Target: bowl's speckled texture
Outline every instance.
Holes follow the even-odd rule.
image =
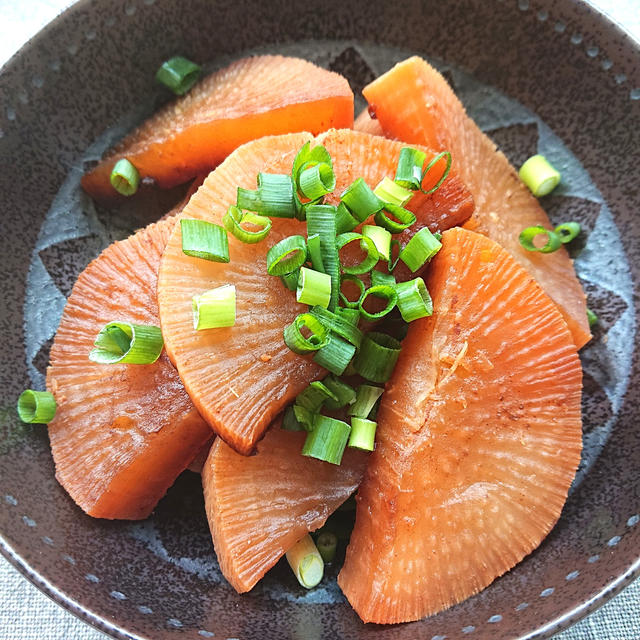
[[[38,36],[2,70],[0,118],[1,279],[2,402],[0,444],[0,549],[32,580],[80,616],[118,638],[364,638],[395,639],[477,637],[545,637],[590,612],[639,573],[640,446],[635,304],[637,294],[640,193],[640,50],[628,38],[587,7],[570,1],[476,0],[405,2],[401,11],[393,4],[345,0],[323,3],[321,8],[288,2],[269,3],[152,0],[80,2]],[[52,316],[76,274],[105,242],[144,221],[123,219],[79,203],[80,218],[59,218],[62,241],[53,242],[51,214],[42,225],[63,182],[74,183],[87,150],[106,129],[143,115],[137,104],[149,111],[162,95],[151,81],[158,62],[177,52],[212,64],[255,48],[278,50],[312,50],[319,62],[348,74],[357,89],[389,64],[389,46],[420,53],[451,65],[454,84],[465,72],[522,104],[535,117],[504,122],[493,135],[517,163],[556,136],[570,148],[569,160],[580,162],[592,180],[551,197],[545,204],[554,219],[579,218],[593,234],[579,260],[590,303],[603,319],[592,344],[585,351],[585,437],[589,456],[558,525],[539,549],[481,594],[452,609],[420,623],[390,627],[365,626],[331,587],[310,596],[299,591],[289,573],[278,568],[251,595],[239,596],[217,576],[196,475],[184,475],[145,525],[96,521],[82,515],[56,483],[45,429],[21,425],[12,409],[21,390],[39,380],[45,363]],[[601,232],[622,244],[610,262],[593,260]],[[475,111],[489,130],[493,114],[479,103]],[[39,268],[51,278],[38,301]],[[627,338],[626,356],[614,349]],[[606,225],[610,211],[619,232]],[[79,200],[75,192],[62,201],[72,203]],[[24,309],[36,310],[24,321]]]

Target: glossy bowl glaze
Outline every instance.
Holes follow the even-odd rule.
[[[547,637],[598,607],[639,573],[640,527],[640,410],[636,307],[640,243],[640,51],[637,45],[591,8],[572,0],[470,0],[385,2],[345,0],[308,4],[279,0],[267,4],[253,0],[100,0],[79,2],[39,34],[4,67],[0,79],[0,170],[1,313],[0,550],[33,582],[66,608],[114,637],[165,640],[182,638],[415,640],[465,637],[516,638]],[[580,219],[590,235],[576,253],[576,264],[593,308],[602,318],[591,344],[582,351],[585,374],[585,453],[581,469],[559,523],[538,550],[480,594],[447,611],[417,623],[385,627],[362,624],[335,587],[335,570],[320,590],[304,593],[281,564],[249,595],[239,596],[220,577],[207,528],[198,476],[185,472],[146,523],[95,521],[80,512],[56,482],[45,428],[21,425],[12,407],[23,388],[42,384],[47,355],[64,300],[77,274],[106,243],[147,222],[181,194],[174,192],[151,204],[143,216],[127,210],[115,212],[94,207],[77,187],[82,168],[113,139],[166,99],[152,81],[159,62],[178,52],[215,67],[250,50],[298,53],[347,75],[356,90],[406,53],[419,53],[439,64],[460,92],[471,112],[516,163],[539,149],[555,157],[570,181],[543,202],[554,219]]]

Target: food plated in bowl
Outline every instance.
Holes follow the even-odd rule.
[[[205,536],[198,538],[198,531],[176,531],[176,536],[184,536],[183,540],[185,541],[186,545],[183,549],[196,547],[196,553],[190,557],[192,562],[188,562],[190,556],[185,556],[177,545],[178,539],[173,539],[170,543],[166,535],[164,528],[165,524],[159,525],[157,519],[162,517],[165,509],[172,507],[172,515],[166,512],[167,520],[171,520],[174,524],[165,526],[175,527],[176,516],[179,521],[180,516],[176,514],[175,505],[171,503],[172,497],[171,492],[166,501],[162,502],[156,511],[150,522],[140,527],[136,526],[124,527],[124,536],[130,540],[134,548],[141,549],[144,556],[149,555],[159,562],[164,562],[161,566],[165,566],[170,569],[175,569],[177,574],[177,583],[182,585],[198,583],[198,581],[208,582],[210,589],[211,583],[215,583],[217,579],[214,571],[211,566],[207,566],[208,560],[201,563],[196,562],[198,557],[211,558],[211,548]],[[138,611],[138,607],[143,607],[145,611],[150,608],[156,611],[166,611],[163,604],[154,606],[148,600],[146,604],[138,599],[134,594],[139,593],[137,582],[129,583],[128,581],[132,580],[137,573],[147,571],[140,565],[136,569],[136,562],[141,562],[141,558],[136,558],[126,575],[117,574],[122,580],[119,585],[114,584],[120,580],[110,580],[107,574],[98,574],[96,568],[93,572],[89,567],[83,567],[87,573],[99,578],[100,582],[98,583],[85,582],[80,584],[89,584],[112,585],[109,593],[112,592],[126,596],[120,600],[118,595],[112,596],[108,595],[107,601],[107,606],[117,604],[125,608],[133,609],[131,619],[138,617],[143,621],[150,619],[147,616],[155,615]],[[491,589],[501,594],[500,602],[505,605],[499,614],[504,619],[503,622],[512,615],[521,621],[526,619],[529,614],[525,608],[514,614],[509,613],[511,610],[502,596],[504,595],[503,591],[506,587],[505,585],[513,584],[512,580],[518,580],[510,576],[517,575],[518,569],[524,570],[525,565],[530,567],[533,562],[535,564],[541,561],[540,553],[551,553],[554,543],[559,544],[562,536],[567,529],[563,528],[567,525],[563,516],[558,526],[551,536],[537,553],[530,557],[512,574],[510,574],[493,585],[492,587],[477,598],[469,601],[464,605],[456,609],[457,612],[464,611],[466,607],[473,607],[481,606],[480,603],[487,602],[486,598],[491,598]],[[320,52],[315,54],[321,61],[324,55],[325,64],[339,64],[334,61],[340,59],[344,65],[348,66],[348,63],[352,63],[357,69],[358,63],[362,69],[362,62],[353,63],[354,57],[354,51],[363,61],[371,60],[367,64],[375,66],[376,54],[376,47],[363,43],[359,44],[349,43],[349,47],[345,44],[332,42],[326,45],[325,53],[322,53],[322,46],[321,43],[307,44],[304,46],[311,47],[306,54],[307,57],[311,57],[314,45]],[[292,591],[281,590],[276,586],[278,583],[278,573],[270,578],[266,584],[262,587],[263,591],[260,592],[259,597],[255,594],[238,601],[242,603],[242,607],[248,612],[264,606],[260,598],[264,595],[266,603],[278,603],[277,607],[285,607],[283,598],[289,600],[300,599],[304,597],[295,591],[295,582],[289,586],[293,587],[293,593],[298,595],[291,596]],[[542,144],[546,144],[550,139],[548,135],[550,131],[543,126],[550,123],[553,124],[553,131],[557,133],[562,130],[553,119],[548,117],[544,105],[539,105],[534,102],[528,102],[522,98],[524,94],[506,91],[507,94],[514,95],[518,97],[529,106],[536,106],[535,111],[542,110],[545,114],[546,118],[543,123],[531,116],[532,110],[517,113],[516,115],[521,118],[520,122],[516,123],[516,128],[502,134],[507,136],[515,131],[524,130],[526,135],[531,136],[531,132],[532,128],[537,130],[541,138]],[[300,606],[304,611],[311,611],[318,607],[324,610],[327,609],[326,618],[323,618],[323,624],[330,624],[333,618],[332,609],[338,609],[347,605],[340,604],[331,608],[326,601],[338,596],[333,593],[332,595],[330,587],[328,587],[328,593],[317,592],[313,595],[304,596],[305,602],[294,602],[286,601],[287,614],[290,618]],[[558,207],[565,205],[570,199],[574,204],[579,204],[588,214],[598,207],[591,207],[583,202],[586,201],[592,203],[597,201],[599,196],[594,192],[586,189],[581,193],[575,193],[575,181],[570,187],[574,192],[569,192],[562,196],[560,201],[556,200],[555,202],[551,199],[548,204]],[[589,485],[589,481],[599,464],[601,464],[608,447],[613,446],[610,438],[605,448],[598,458],[594,461],[595,455],[590,461],[587,457],[587,462],[594,462],[588,471],[583,470],[567,508],[571,515],[572,504],[580,504],[572,501],[573,500],[577,501],[582,492],[584,487]],[[514,19],[523,20],[523,13],[530,18],[529,22],[524,23],[532,27],[531,20],[535,29],[551,28],[552,32],[555,33],[548,18],[545,20],[540,20],[532,7],[531,9],[532,13],[528,14],[517,9],[509,8],[505,7],[499,15],[508,16],[514,11]],[[51,249],[51,244],[47,247],[43,246],[47,241],[51,242],[51,236],[47,237],[47,230],[46,228],[41,237],[42,242],[38,247],[38,256],[43,264],[47,264],[50,270],[55,271],[55,258],[51,257],[56,255],[56,249]],[[442,55],[451,65],[451,61],[456,62],[468,70],[473,70],[476,78],[480,77],[484,81],[489,80],[488,84],[497,84],[502,88],[508,89],[508,81],[503,85],[498,81],[500,77],[488,78],[485,74],[484,78],[482,73],[469,64],[465,65],[463,60],[456,59],[455,57]],[[115,534],[117,526],[106,524],[97,525],[93,523],[87,523],[87,527],[91,528],[96,527],[95,532],[99,531],[101,536],[109,535],[109,533],[113,533],[113,544],[122,545],[122,528],[120,528],[118,537]],[[446,624],[448,618],[446,613],[424,621],[420,623],[426,629],[434,628],[432,635],[437,635],[437,628],[443,629],[443,627],[431,627],[436,624]],[[456,81],[464,87],[465,83],[470,83],[469,76],[459,69],[455,64],[451,74]],[[74,519],[69,521],[69,531],[81,533],[77,528],[85,525],[80,525],[75,521],[83,522],[82,518],[76,511],[71,509],[71,505],[69,505],[71,512],[75,514]],[[170,619],[179,622],[183,625],[190,624],[184,612],[179,616],[176,612],[180,609],[174,609],[170,617],[168,611],[165,621]],[[598,439],[603,433],[601,424],[600,427],[596,426],[592,431],[591,442],[594,446],[595,451],[599,445]],[[534,573],[538,579],[550,580],[551,576],[547,575],[544,568],[546,565],[548,571],[551,566],[542,564],[542,569],[539,567],[534,567]],[[591,529],[585,527],[589,532],[587,536],[582,538],[583,544],[587,538],[593,537],[593,529],[602,526],[603,519],[595,520],[596,524],[590,519]],[[623,548],[626,540],[633,534],[631,533],[622,537],[621,541],[615,543],[608,549],[612,549],[617,553]],[[608,383],[613,382],[613,387],[610,383],[609,387],[605,386],[608,392],[619,390],[621,382],[617,379],[611,378]],[[553,601],[548,594],[535,602],[542,603],[538,606],[549,607]],[[563,175],[571,177],[571,164],[576,158],[564,156],[565,160],[569,166],[569,171],[563,171]],[[226,592],[224,587],[216,587],[213,591],[218,597],[225,593],[230,597],[234,597],[232,593]],[[340,615],[337,624],[347,624],[347,621],[352,619],[345,613]],[[71,549],[65,549],[67,555],[72,558],[78,563],[77,554],[74,554]],[[34,521],[38,523],[37,527],[44,527],[44,521],[40,518],[29,516]],[[386,70],[380,63],[378,58],[377,58],[379,66],[375,70],[374,76]],[[592,383],[592,389],[596,392],[591,394],[591,397],[602,398],[602,396],[598,396],[598,387]],[[99,220],[105,220],[105,212],[97,210],[96,214]],[[481,98],[486,89],[480,88],[475,95],[476,99]],[[386,63],[390,66],[391,62],[400,59],[399,54],[394,54],[398,56],[394,59],[388,56]],[[204,584],[202,587],[203,591],[198,591],[198,599],[208,592]],[[403,628],[394,628],[393,633],[411,633],[407,627],[407,631],[402,631]],[[620,296],[625,304],[624,292],[621,288],[615,288],[616,295],[620,293],[624,294]],[[255,619],[246,625],[248,629],[257,628]],[[569,580],[559,584],[566,584],[572,587],[576,584],[575,580]],[[217,631],[215,627],[208,628],[203,624],[201,631]],[[485,113],[485,128],[487,128],[487,122],[491,120],[491,114]],[[600,408],[606,408],[606,399],[611,398],[605,394],[605,401],[599,403]],[[26,348],[29,350],[33,350],[37,341],[32,340],[31,345]],[[606,321],[606,312],[603,306],[603,310],[597,309]],[[613,539],[620,532],[614,532],[614,535],[608,538],[604,542],[605,546],[607,541]],[[151,598],[161,595],[148,591],[148,597]],[[513,605],[513,610],[517,606],[528,600],[523,599]],[[589,573],[582,570],[580,574],[583,580]],[[612,403],[612,412],[615,412],[615,405],[621,401],[617,400]],[[602,229],[603,219],[599,217],[596,221],[600,223],[599,229]],[[617,556],[613,554],[606,559],[613,562]],[[628,97],[625,103],[625,109],[629,104],[634,105]],[[248,636],[250,631],[238,630],[236,634],[246,633]],[[511,123],[514,117],[513,111],[507,117],[507,122],[509,125],[508,119],[512,118]],[[179,482],[178,491],[180,488],[180,483],[189,482],[185,477]],[[405,36],[404,43],[410,43],[411,41],[409,36]],[[37,312],[37,304],[42,301],[32,300],[30,304],[36,305]],[[284,581],[287,580],[286,574],[280,574],[280,578]],[[398,41],[393,39],[391,33],[389,43],[397,43]],[[579,177],[585,175],[576,170],[574,174]],[[49,535],[50,539],[60,544],[53,535]],[[170,599],[172,594],[163,592],[165,597]],[[551,585],[557,593],[560,589],[558,586]],[[533,603],[529,603],[528,611],[533,611],[532,607]],[[342,56],[342,51],[349,49],[351,51]],[[482,103],[480,105],[479,113],[483,116]],[[33,436],[37,443],[38,434],[34,432]],[[122,216],[115,218],[118,222],[122,222]],[[624,523],[634,515],[628,514]],[[562,138],[569,144],[569,139],[563,135]],[[49,459],[49,469],[52,478],[51,463]],[[401,52],[402,57],[406,57],[406,47],[405,51]],[[167,56],[173,53],[178,49],[167,52]],[[600,558],[599,560],[591,563],[595,565],[604,558]],[[11,493],[7,493],[16,499],[19,497]],[[199,56],[197,60],[205,60],[205,57]],[[598,375],[598,368],[601,372],[602,367],[596,368],[596,375]],[[479,8],[478,16],[482,17],[482,12]],[[611,336],[606,344],[611,344],[612,339]],[[46,340],[46,339],[38,345],[38,350]],[[604,419],[605,429],[609,429],[606,425],[607,419]],[[586,557],[594,557],[596,551]],[[565,221],[567,218],[563,210],[562,214]],[[35,313],[32,317],[39,318],[39,314]],[[624,312],[620,315],[624,321],[625,316]],[[109,221],[113,225],[114,218],[110,218]],[[540,589],[540,591],[550,588],[546,586]],[[600,210],[596,216],[603,216]],[[184,567],[191,566],[191,572]],[[495,607],[497,603],[494,602],[489,605]],[[53,228],[50,223],[48,233]],[[30,386],[29,381],[22,386]],[[626,523],[620,531],[625,531]],[[232,630],[228,630],[229,635],[234,633]],[[279,45],[279,50],[283,50],[282,45]],[[593,568],[588,563],[587,569]],[[197,551],[199,543],[202,548]],[[492,98],[496,99],[496,94],[493,94]],[[74,255],[78,255],[79,251],[75,251]],[[629,532],[633,531],[630,524]],[[598,286],[602,286],[602,281],[600,281]],[[303,621],[305,613],[301,614]],[[478,618],[474,620],[477,622],[482,618]],[[344,47],[344,49],[336,50],[340,47]],[[302,31],[300,36],[304,35],[304,31]],[[55,242],[52,244],[60,244],[60,242]],[[556,576],[562,578],[564,581],[564,576]],[[584,56],[587,61],[589,56]],[[574,147],[569,145],[574,152]],[[566,571],[566,576],[571,572]],[[154,5],[154,11],[158,8]],[[504,103],[500,106],[504,109]],[[88,143],[83,149],[87,149]],[[88,256],[93,258],[95,254]],[[592,356],[593,360],[596,360],[595,356]],[[575,571],[580,569],[572,569],[571,571]],[[104,585],[100,588],[104,591]],[[99,597],[99,591],[95,592]],[[578,198],[582,201],[577,203]],[[491,617],[487,614],[486,619]],[[446,47],[441,50],[445,52]],[[599,382],[603,381],[601,376]],[[86,250],[86,243],[83,248]],[[587,437],[587,444],[590,439]],[[100,565],[109,563],[99,563]],[[514,109],[513,105],[509,108]],[[506,112],[510,111],[507,107]],[[594,173],[590,166],[589,169]],[[615,318],[616,322],[620,319]],[[105,128],[103,126],[100,132]],[[68,237],[63,240],[69,240]],[[94,533],[91,538],[95,537]],[[478,627],[479,624],[473,625]],[[555,104],[559,104],[558,100]],[[615,348],[615,340],[613,344]],[[200,534],[204,533],[200,530]],[[150,553],[149,549],[153,549]],[[493,622],[489,624],[497,624]],[[566,21],[566,16],[563,17]],[[471,604],[475,601],[476,604]],[[348,609],[343,610],[348,612]],[[578,185],[581,187],[585,185]],[[491,614],[491,616],[498,614]],[[524,120],[524,126],[522,126]],[[57,489],[52,490],[57,491]]]

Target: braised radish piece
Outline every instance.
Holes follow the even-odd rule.
[[[176,226],[162,259],[158,287],[161,323],[167,350],[201,415],[226,442],[240,453],[248,454],[277,414],[313,380],[322,377],[324,370],[317,364],[292,352],[283,341],[283,330],[305,309],[278,279],[267,275],[266,258],[268,250],[286,237],[306,233],[306,224],[293,218],[274,218],[267,240],[251,244],[242,243],[229,233],[230,263],[222,264],[186,256],[183,251],[180,225]],[[181,218],[205,220],[221,226],[229,205],[235,204],[238,188],[255,189],[257,173],[290,174],[294,158],[302,146],[313,139],[310,134],[291,134],[263,138],[243,145],[228,157],[206,180],[184,209]],[[336,181],[334,200],[356,179],[363,178],[372,188],[385,177],[393,177],[403,144],[349,130],[322,133],[314,143],[322,143],[332,157]],[[471,197],[459,180],[451,176],[431,197],[419,193],[412,202],[418,219],[411,231],[427,226],[445,228],[468,218],[474,208]],[[236,321],[233,327],[194,331],[192,311],[192,297],[231,284],[236,290]]]
[[[573,340],[556,306],[523,267],[495,242],[477,233],[458,228],[444,232],[440,249],[425,279],[433,300],[433,316],[412,322],[397,365],[383,397],[378,415],[377,444],[358,494],[356,523],[338,581],[354,609],[365,622],[394,623],[414,620],[436,613],[480,591],[537,547],[558,519],[581,456],[581,366]]]
[[[49,424],[49,434],[58,480],[80,507],[91,516],[112,519],[141,519],[147,517],[179,473],[185,469],[213,433],[193,406],[165,352],[152,364],[100,364],[88,360],[96,338],[103,327],[113,321],[159,326],[156,292],[157,273],[162,251],[176,221],[176,217],[148,226],[126,240],[111,245],[84,270],[73,288],[52,347],[46,387],[56,396],[57,412]]]
[[[203,79],[184,96],[175,100],[154,115],[113,148],[99,165],[83,177],[82,186],[91,196],[101,199],[117,197],[117,193],[110,181],[111,172],[118,160],[125,158],[135,167],[141,179],[152,179],[163,189],[185,182],[200,173],[210,171],[232,151],[243,143],[262,136],[307,130],[315,134],[333,127],[350,127],[353,122],[353,95],[346,78],[301,59],[279,56],[257,56],[241,59]]]
[[[334,465],[300,455],[304,440],[304,433],[285,431],[276,426],[270,430],[258,444],[256,456],[242,457],[218,438],[214,444],[202,471],[206,509],[215,549],[222,573],[239,593],[249,591],[276,562],[306,534],[320,528],[326,520],[356,489],[363,475],[367,459],[367,453],[348,448],[341,465]]]
[[[540,225],[551,230],[549,219],[537,200],[519,179],[517,173],[494,144],[466,114],[463,106],[443,76],[425,61],[417,57],[412,57],[396,66],[362,90],[386,136],[410,143],[422,144],[437,150],[449,150],[452,154],[454,167],[473,195],[475,202],[474,214],[465,227],[490,237],[510,252],[533,276],[558,306],[571,331],[578,349],[591,338],[587,319],[585,295],[577,279],[572,262],[564,248],[547,255],[525,250],[518,241],[519,234],[525,228]]]

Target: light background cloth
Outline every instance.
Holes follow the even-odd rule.
[[[106,636],[79,620],[50,600],[16,571],[7,561],[0,557],[0,640],[106,640]],[[600,609],[569,629],[555,636],[555,640],[640,640],[640,580],[637,581]],[[73,2],[69,0],[0,0],[0,64],[2,64],[42,27]],[[590,0],[600,8],[640,40],[640,0]]]

